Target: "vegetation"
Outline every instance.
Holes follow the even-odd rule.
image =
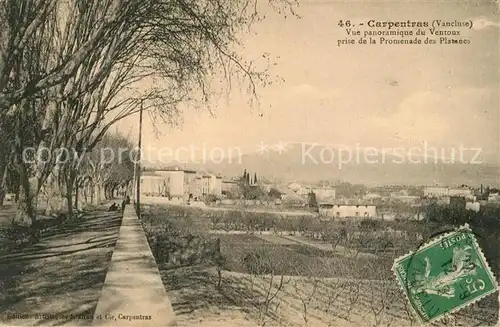
[[[307,202],[309,207],[317,209],[318,207],[318,203],[316,198],[316,194],[312,191],[308,194],[308,198]]]
[[[279,190],[275,188],[271,188],[268,193],[268,195],[271,199],[275,200],[277,199],[281,199],[282,194]]]
[[[229,88],[235,82],[241,82],[249,92],[251,101],[257,100],[257,89],[272,81],[266,71],[271,62],[270,57],[264,53],[260,62],[247,62],[238,55],[240,31],[245,30],[261,19],[255,2],[246,0],[201,2],[190,0],[132,0],[128,1],[102,0],[76,1],[52,0],[6,0],[0,8],[0,122],[2,190],[8,188],[19,194],[15,224],[36,227],[38,198],[45,192],[50,198],[60,198],[62,205],[70,211],[78,200],[78,191],[83,184],[97,185],[108,196],[129,178],[130,163],[126,163],[123,169],[91,160],[85,169],[80,169],[80,157],[93,153],[100,142],[107,144],[105,136],[115,123],[139,112],[147,111],[155,122],[161,121],[171,124],[180,123],[182,116],[179,105],[185,103],[210,109],[210,102],[213,92],[212,81],[224,77]],[[295,1],[272,1],[272,6],[277,12],[294,14]],[[153,85],[144,89],[144,84]]]
[[[301,317],[297,324],[314,326],[320,322],[334,326],[350,321],[358,325],[366,325],[366,321],[360,322],[355,317],[361,313],[374,326],[403,325],[413,325],[415,321],[404,296],[394,281],[391,266],[397,256],[417,248],[422,241],[418,235],[426,230],[422,221],[378,221],[367,219],[356,221],[324,221],[310,217],[280,217],[275,215],[246,212],[228,212],[204,211],[192,208],[150,206],[143,210],[143,223],[146,228],[151,246],[158,255],[173,248],[172,242],[180,245],[173,253],[185,253],[186,259],[189,253],[205,253],[205,261],[178,261],[175,265],[160,258],[160,270],[167,269],[164,277],[173,275],[180,279],[193,278],[193,283],[188,283],[189,287],[178,291],[174,287],[171,292],[181,302],[186,301],[196,285],[204,285],[203,291],[199,290],[196,298],[210,296],[226,303],[224,299],[248,311],[251,318],[259,325],[278,325],[288,323],[291,315]],[[486,312],[484,308],[494,308],[491,297],[481,301],[467,312],[462,311],[452,316],[467,325],[479,323],[466,320],[472,317],[482,317],[482,325],[494,320],[495,312]],[[210,234],[209,229],[245,230],[246,234]],[[193,251],[195,241],[188,242],[178,235],[190,235],[191,240],[198,239],[198,244],[206,244]],[[163,239],[154,235],[170,235]],[[211,283],[214,288],[211,292],[207,283]],[[261,236],[263,230],[271,232]]]

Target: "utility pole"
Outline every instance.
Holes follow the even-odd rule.
[[[136,163],[136,167],[135,171],[136,179],[136,212],[139,218],[141,217],[140,208],[140,186],[141,170],[140,159],[141,161],[142,133],[143,111],[143,100],[141,100],[140,107],[139,129],[138,148],[138,157]]]

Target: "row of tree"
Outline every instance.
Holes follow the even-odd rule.
[[[19,191],[19,206],[15,221],[34,226],[38,198],[45,186],[50,185],[49,198],[53,195],[66,199],[70,212],[73,207],[71,197],[80,184],[90,177],[89,183],[101,184],[106,175],[121,174],[115,170],[109,171],[94,161],[88,161],[88,174],[83,173],[79,158],[87,154],[91,157],[96,146],[115,123],[142,110],[148,110],[155,119],[159,118],[170,123],[178,123],[180,102],[192,101],[205,105],[213,91],[209,84],[215,76],[224,75],[229,83],[235,77],[247,83],[251,94],[255,96],[257,85],[269,82],[267,73],[253,69],[254,65],[239,58],[234,46],[238,41],[239,32],[259,19],[256,1],[244,0],[4,0],[0,6],[0,90],[1,154],[6,186],[16,179]],[[273,7],[279,10],[287,8],[293,11],[294,3],[284,0],[279,3],[272,1]]]
[[[250,173],[246,171],[246,169],[245,168],[243,175],[241,179],[241,181],[250,185],[257,185],[258,181],[257,177],[257,173],[255,171],[253,178],[251,177]]]
[[[103,198],[109,199],[116,195],[118,190],[128,190],[134,175],[134,161],[137,154],[130,141],[124,135],[107,133],[93,149],[76,158],[74,169],[68,169],[68,165],[63,162],[62,154],[58,159],[62,162],[56,163],[56,171],[51,175],[40,189],[40,195],[46,202],[46,213],[49,214],[64,211],[71,213],[73,209],[81,207],[80,200],[89,203],[99,204]],[[2,175],[0,205],[4,203],[5,193],[15,194],[15,200],[19,201],[21,189],[19,174],[10,157],[2,157],[3,161],[1,169]]]

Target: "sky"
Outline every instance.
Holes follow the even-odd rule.
[[[143,146],[152,149],[184,147],[190,146],[227,149],[238,147],[244,152],[255,152],[260,142],[271,144],[278,142],[306,142],[382,148],[419,146],[424,143],[437,147],[449,148],[460,146],[482,149],[483,155],[491,161],[500,158],[499,109],[499,26],[498,6],[492,1],[389,1],[365,2],[302,1],[296,11],[302,18],[284,17],[274,13],[262,2],[258,2],[268,17],[253,27],[253,34],[244,35],[241,55],[249,61],[267,52],[276,63],[269,71],[284,81],[258,89],[260,106],[250,106],[244,90],[233,89],[229,97],[214,100],[217,108],[214,114],[188,107],[183,108],[183,126],[158,125],[161,134],[154,134],[150,118],[145,114]],[[470,45],[350,45],[338,46],[337,39],[345,37],[345,29],[338,26],[339,19],[366,23],[369,19],[398,21],[413,20],[431,21],[435,19],[464,21],[469,19],[474,24],[472,29],[460,29],[463,36],[472,40]],[[118,130],[137,138],[138,116],[133,116],[119,123]]]

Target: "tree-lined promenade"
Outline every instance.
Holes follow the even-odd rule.
[[[5,0],[0,7],[0,160],[3,190],[15,190],[19,198],[14,222],[21,225],[36,226],[38,201],[43,194],[52,203],[62,204],[49,210],[72,212],[78,205],[81,190],[91,190],[89,196],[102,194],[102,188],[109,192],[130,182],[132,167],[102,164],[104,158],[96,158],[96,147],[134,147],[122,136],[109,135],[110,127],[122,119],[143,110],[151,113],[154,120],[175,124],[183,117],[178,104],[186,103],[208,107],[213,93],[212,80],[222,76],[227,87],[235,81],[242,82],[253,100],[257,99],[257,89],[271,81],[265,69],[259,71],[254,63],[245,61],[236,50],[243,31],[262,18],[258,10],[263,5],[256,1],[244,0],[233,1],[217,0],[197,1],[189,0]],[[294,13],[295,1],[269,1],[273,8],[282,14]],[[49,158],[47,153],[53,153],[57,149],[69,149]]]

